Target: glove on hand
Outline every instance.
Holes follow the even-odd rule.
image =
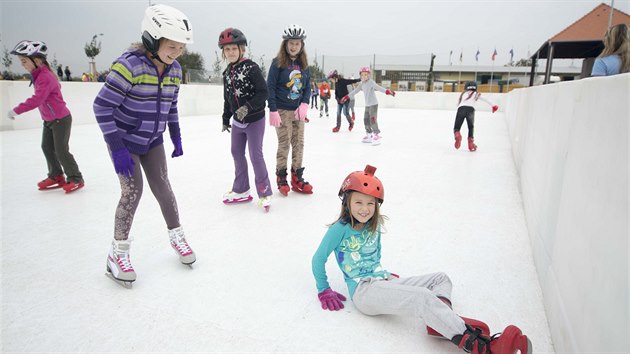
[[[394,97],[396,94],[396,92],[391,90],[387,89],[385,93],[387,94],[385,95],[390,95]]]
[[[308,109],[308,104],[306,103],[301,103],[297,109],[295,111],[295,119],[296,119],[300,121],[306,121],[306,117]]]
[[[181,137],[177,137],[175,138],[171,138],[172,141],[174,146],[174,150],[172,153],[171,157],[174,158],[180,156],[184,155],[183,154],[182,144]]]
[[[235,113],[238,120],[242,122],[247,114],[248,114],[248,108],[245,104],[237,109]]]
[[[499,108],[499,106],[497,105],[493,105],[492,108],[492,113],[495,113]]]
[[[272,126],[276,127],[276,128],[281,126],[282,123],[281,120],[279,113],[276,111],[270,111],[269,116],[269,124]]]
[[[11,120],[15,120],[15,118],[18,114],[13,110],[9,110],[7,114],[7,117]]]
[[[337,311],[344,308],[342,301],[346,301],[345,296],[332,290],[331,288],[328,288],[322,292],[317,295],[321,303],[322,309],[327,310],[333,311]]]
[[[348,95],[346,95],[342,97],[340,102],[342,103],[342,104],[346,102],[350,99]]]
[[[112,152],[112,157],[116,173],[123,176],[130,177],[133,175],[134,167],[135,163],[132,158],[129,152],[126,148],[123,148]]]
[[[227,124],[229,125],[225,125],[225,123],[222,127],[222,132],[223,132],[227,131],[229,134],[231,126],[232,125]]]

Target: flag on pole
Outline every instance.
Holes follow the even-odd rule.
[[[461,51],[460,52],[459,62],[462,63],[463,61],[463,50]]]
[[[493,60],[491,61],[495,61],[497,54],[496,48],[495,48],[491,58]]]
[[[514,61],[513,60],[514,52],[513,53],[513,48],[512,48],[509,53],[510,53],[510,62]]]
[[[450,50],[449,59],[449,65],[452,65],[452,58],[453,50]]]
[[[478,50],[476,54],[475,60],[478,62],[478,58],[479,58],[480,51]]]

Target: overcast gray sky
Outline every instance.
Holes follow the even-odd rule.
[[[289,24],[300,24],[307,32],[306,48],[311,63],[316,53],[320,64],[324,54],[333,63],[332,56],[371,55],[402,55],[435,53],[437,65],[448,65],[451,50],[453,65],[459,65],[459,53],[463,51],[463,65],[475,65],[475,53],[480,50],[479,65],[492,65],[491,56],[496,47],[498,55],[494,65],[503,65],[509,61],[509,52],[513,47],[515,60],[526,57],[529,51],[533,53],[547,40],[600,4],[601,0],[454,0],[414,1],[380,0],[254,1],[184,0],[156,1],[151,3],[163,3],[177,8],[186,14],[192,22],[195,42],[187,47],[192,51],[202,53],[209,71],[215,59],[216,43],[220,31],[227,27],[237,27],[245,33],[256,58],[264,55],[266,61],[274,57],[279,47],[283,28]],[[149,0],[0,0],[1,25],[0,44],[10,50],[21,39],[45,40],[49,47],[51,62],[55,58],[63,65],[69,65],[75,76],[88,69],[88,61],[83,48],[94,34],[102,33],[102,51],[96,58],[98,71],[103,70],[133,42],[140,39],[140,24]],[[629,0],[616,0],[614,7],[629,14]],[[19,73],[23,71],[15,59],[11,70]]]

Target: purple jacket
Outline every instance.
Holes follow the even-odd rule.
[[[66,117],[71,114],[68,109],[61,93],[61,86],[56,75],[45,66],[41,66],[31,71],[32,79],[34,85],[35,91],[34,95],[13,109],[18,115],[32,110],[38,107],[43,120],[48,121],[54,121]]]
[[[167,67],[163,74],[159,76],[157,68],[146,56],[141,50],[129,50],[124,53],[112,64],[110,72],[103,87],[95,99],[93,107],[97,121],[107,143],[112,151],[126,148],[132,153],[140,155],[147,153],[150,149],[163,143],[162,135],[168,125],[171,138],[181,138],[178,120],[177,101],[182,75],[181,67],[177,61]]]

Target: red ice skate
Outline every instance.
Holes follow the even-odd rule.
[[[40,181],[37,185],[39,190],[46,190],[53,189],[62,188],[66,183],[65,177],[63,175],[59,175],[57,176],[49,177],[44,180]]]
[[[280,192],[282,195],[287,196],[290,189],[288,185],[287,178],[287,172],[286,168],[284,169],[278,170],[276,171],[278,188]]]
[[[469,151],[473,152],[477,150],[477,146],[474,142],[474,138],[470,137],[468,139],[468,145]]]
[[[494,335],[490,337],[483,334],[480,329],[467,325],[466,331],[461,335],[457,335],[450,340],[468,353],[479,354],[513,354],[519,351],[523,354],[532,354],[532,345],[530,340],[522,332],[518,327],[511,325],[505,328],[503,332]]]
[[[454,134],[455,138],[455,142],[454,146],[456,149],[460,149],[462,137],[459,131],[456,131]]]
[[[312,186],[308,182],[303,179],[303,175],[304,167],[303,167],[296,170],[292,170],[291,182],[292,190],[296,192],[307,194],[312,194]]]

